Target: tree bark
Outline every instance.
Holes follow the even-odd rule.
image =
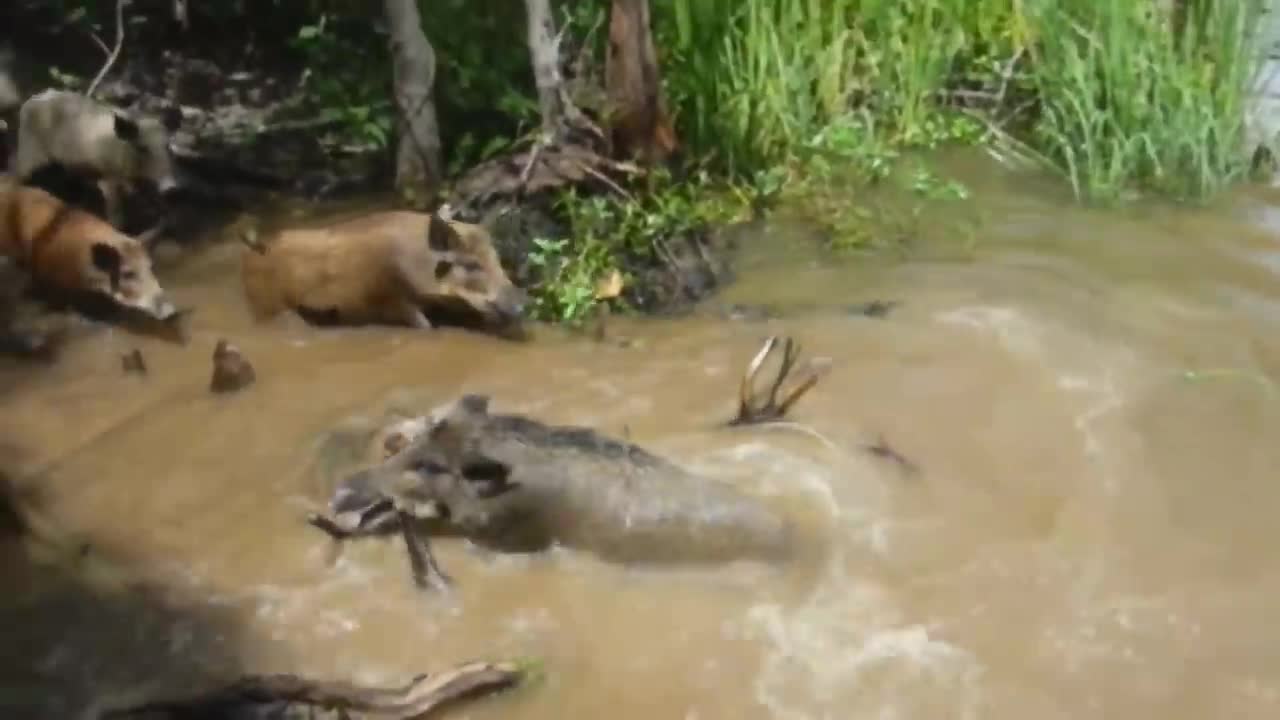
[[[547,137],[556,137],[563,125],[565,110],[562,100],[563,96],[556,28],[550,5],[550,0],[526,0],[527,22],[527,38],[537,90],[543,131]]]
[[[615,157],[634,159],[646,164],[664,162],[676,148],[676,136],[668,115],[661,89],[661,77],[651,30],[648,0],[613,0],[610,19],[609,44],[605,71],[609,110],[610,139]]]
[[[430,205],[435,199],[442,181],[441,147],[437,117],[433,97],[436,64],[434,51],[423,31],[416,0],[384,0],[384,10],[390,33],[390,48],[393,64],[393,92],[399,115],[398,145],[396,155],[396,187],[416,205]]]

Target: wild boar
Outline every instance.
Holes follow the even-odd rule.
[[[168,320],[179,314],[153,273],[145,237],[136,238],[123,234],[102,219],[67,204],[43,190],[20,185],[10,180],[0,179],[0,252],[26,270],[36,290],[73,303],[107,300],[110,304],[160,320]]]
[[[180,184],[169,148],[170,135],[181,123],[181,111],[175,107],[168,107],[158,119],[110,106],[74,92],[50,89],[30,97],[20,106],[13,171],[21,181],[28,181],[39,171],[51,165],[60,166],[75,174],[96,182],[105,202],[105,218],[119,229],[123,221],[123,195],[126,184],[135,181],[150,182],[163,196],[177,189]]]
[[[406,211],[378,212],[319,228],[286,230],[261,241],[252,229],[243,232],[242,281],[252,314],[261,321],[289,310],[318,325],[389,324],[425,329],[444,324],[487,330],[518,337],[528,294],[513,284],[502,267],[490,235],[482,226],[444,220],[438,215]]]
[[[400,423],[400,434],[418,435],[379,465],[357,471],[338,484],[330,502],[330,518],[337,531],[353,533],[394,525],[394,515],[434,519],[446,529],[501,552],[533,552],[558,544],[591,552],[604,559],[624,563],[709,563],[751,558],[773,563],[791,556],[791,522],[760,501],[723,482],[697,476],[635,445],[611,439],[587,428],[548,425],[520,415],[490,414],[488,396],[468,395],[435,409],[421,424]]]

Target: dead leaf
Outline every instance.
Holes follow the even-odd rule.
[[[609,275],[597,282],[595,293],[595,299],[600,300],[605,300],[617,297],[621,294],[624,288],[624,282],[621,272],[615,269]]]

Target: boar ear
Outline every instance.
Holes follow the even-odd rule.
[[[181,126],[183,119],[183,114],[181,108],[175,105],[168,105],[162,110],[161,117],[161,122],[164,128],[169,132],[174,132]]]
[[[466,394],[459,399],[458,404],[460,408],[470,414],[481,415],[487,415],[490,402],[490,397],[482,394]]]
[[[94,267],[110,276],[114,281],[119,273],[122,259],[118,249],[106,243],[96,242],[91,247],[91,259]]]
[[[431,215],[428,231],[428,243],[430,248],[437,251],[447,251],[456,246],[460,238],[455,230],[440,215],[438,210]]]
[[[129,142],[134,142],[139,138],[140,130],[136,121],[125,114],[120,112],[114,112],[114,133],[120,139]]]
[[[149,251],[156,243],[160,238],[161,234],[165,228],[165,223],[162,221],[138,234],[136,238],[141,245]]]

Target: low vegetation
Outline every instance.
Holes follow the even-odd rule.
[[[881,207],[849,206],[849,183],[901,182],[923,202],[965,198],[966,190],[919,163],[922,152],[953,144],[983,144],[1010,162],[1028,163],[1061,177],[1082,202],[1113,202],[1144,193],[1190,202],[1207,199],[1246,174],[1249,156],[1244,146],[1246,99],[1258,62],[1259,1],[1159,0],[1104,3],[1089,0],[653,0],[651,15],[666,96],[681,147],[672,172],[652,175],[625,194],[566,194],[553,204],[566,234],[536,239],[531,263],[537,266],[536,313],[546,319],[577,322],[610,294],[599,289],[643,256],[653,262],[663,238],[700,231],[785,196],[831,224],[837,249],[881,249],[906,235],[919,206],[886,214]],[[524,6],[504,0],[442,0],[419,4],[426,33],[437,53],[436,97],[447,170],[454,175],[500,152],[528,142],[539,129],[539,110],[526,40]],[[378,9],[322,0],[280,0],[250,4],[230,2],[213,13],[283,31],[259,39],[307,66],[307,106],[299,112],[335,117],[341,144],[383,152],[392,140],[395,109],[390,98],[390,59]],[[567,86],[575,103],[598,118],[605,112],[599,90],[607,43],[609,3],[555,3]],[[91,2],[62,1],[69,16],[80,6],[105,19],[110,13]]]

